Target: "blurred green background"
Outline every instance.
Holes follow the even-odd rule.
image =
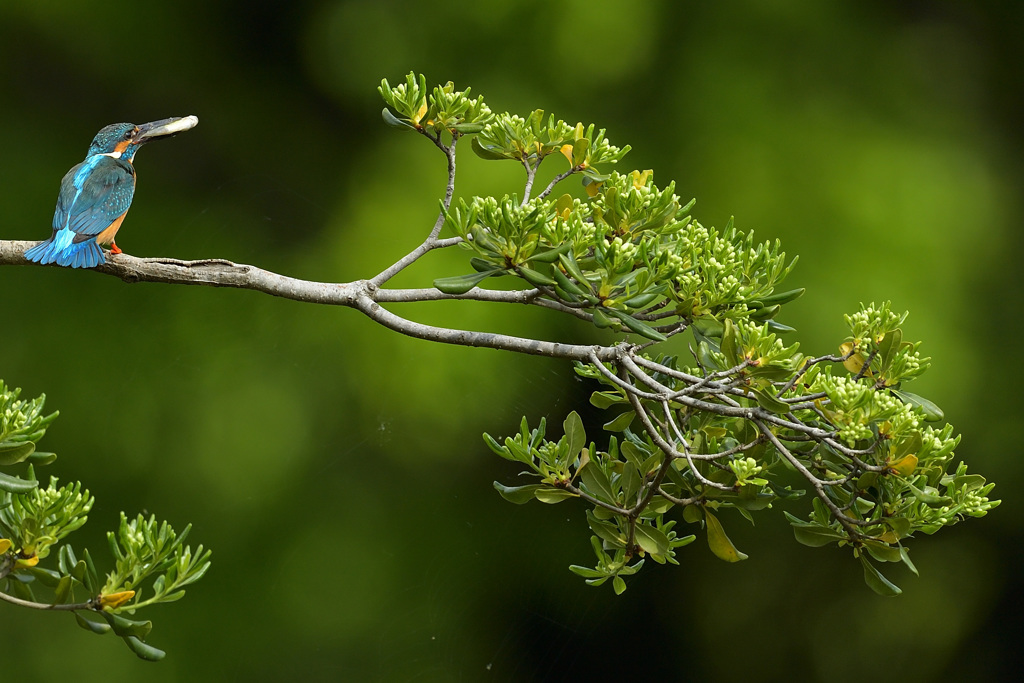
[[[112,0],[8,0],[0,5],[0,201],[4,239],[47,237],[59,180],[103,124],[196,114],[200,127],[138,155],[139,189],[119,245],[134,256],[223,257],[306,279],[344,281],[371,276],[419,242],[432,225],[445,177],[444,159],[427,141],[383,126],[376,85],[414,70],[484,95],[492,109],[525,113],[535,108],[606,127],[611,143],[633,145],[622,170],[653,168],[659,185],[674,179],[704,225],[736,224],[782,244],[801,261],[787,284],[809,288],[783,315],[808,353],[832,353],[845,335],[842,315],[863,302],[886,299],[911,312],[904,333],[924,341],[934,367],[913,389],[935,399],[965,438],[957,454],[993,481],[1006,503],[992,514],[910,544],[922,577],[889,567],[904,596],[889,600],[870,593],[848,552],[798,546],[780,514],[762,514],[754,529],[735,514],[722,519],[749,561],[726,566],[700,542],[680,551],[681,567],[646,567],[621,597],[585,585],[565,567],[592,562],[581,504],[510,506],[491,489],[492,480],[512,481],[515,470],[486,450],[479,433],[509,434],[523,415],[559,422],[592,391],[563,362],[442,346],[396,336],[350,310],[311,306],[242,291],[123,283],[112,278],[51,268],[4,268],[0,377],[62,412],[42,444],[61,458],[43,473],[85,482],[98,499],[88,525],[70,539],[106,559],[104,532],[125,512],[152,512],[214,549],[213,569],[181,602],[153,609],[152,643],[170,652],[161,664],[141,663],[116,638],[97,638],[75,627],[70,617],[0,606],[0,652],[6,680],[339,680],[494,681],[607,679],[639,674],[650,680],[1000,680],[1019,670],[1022,584],[1019,421],[1020,287],[1024,6],[1016,2],[614,2],[571,0],[424,3],[324,0],[183,0],[162,4]],[[423,321],[582,341],[592,332],[548,312],[455,302],[398,309]],[[483,162],[464,151],[460,161],[462,195],[521,192],[521,170],[509,163]],[[420,287],[436,276],[467,273],[463,253],[434,255],[394,284]]]

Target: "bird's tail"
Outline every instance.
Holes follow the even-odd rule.
[[[105,263],[105,256],[94,238],[82,242],[76,243],[72,241],[74,234],[69,230],[63,229],[55,232],[49,239],[26,251],[24,255],[27,260],[44,264],[54,263],[61,266],[76,268],[91,268]]]

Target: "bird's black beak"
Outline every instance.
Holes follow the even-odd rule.
[[[194,127],[198,124],[198,118],[195,116],[187,116],[185,117],[174,117],[139,125],[139,131],[136,136],[135,140],[135,144],[141,144],[159,137],[170,136],[190,129]]]

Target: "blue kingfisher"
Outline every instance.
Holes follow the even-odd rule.
[[[53,263],[74,268],[91,268],[105,263],[105,256],[99,245],[110,245],[112,254],[121,253],[114,240],[133,199],[136,181],[133,159],[140,146],[148,141],[191,129],[199,123],[196,116],[185,116],[165,119],[144,124],[116,123],[102,128],[90,144],[85,160],[69,170],[62,180],[49,239],[27,250],[24,255],[26,259],[43,264]]]

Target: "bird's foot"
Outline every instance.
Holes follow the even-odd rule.
[[[111,243],[111,245],[110,250],[111,254],[119,254],[123,253],[121,249],[115,244],[117,243]]]

